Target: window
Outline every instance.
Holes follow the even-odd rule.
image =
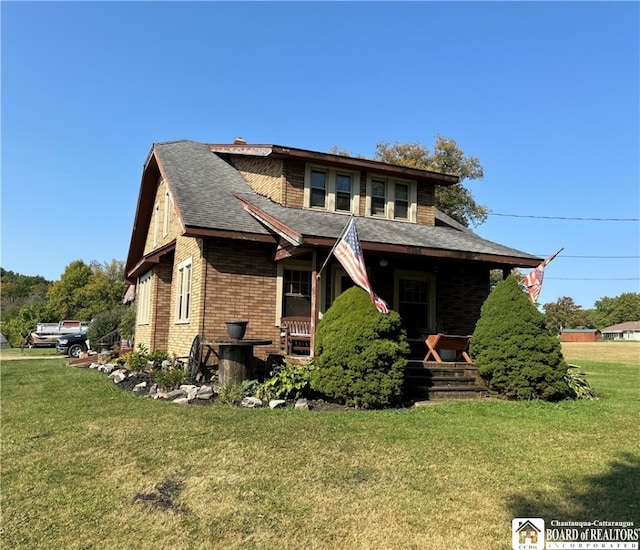
[[[417,197],[417,190],[415,182],[403,181],[377,177],[373,176],[367,181],[366,215],[401,220],[405,220],[415,222]]]
[[[372,180],[371,187],[371,216],[386,216],[386,182],[382,180]]]
[[[283,316],[287,317],[292,316],[311,316],[311,272],[307,270],[293,269],[284,269],[283,280],[284,285],[283,292]]]
[[[180,323],[189,321],[190,313],[191,288],[192,274],[192,260],[190,258],[178,265],[177,289],[176,304],[176,322]]]
[[[160,205],[158,201],[155,205],[154,212],[154,227],[153,242],[153,246],[156,247],[158,243],[158,239],[159,221]]]
[[[152,277],[152,271],[151,271],[138,278],[137,291],[138,296],[137,325],[144,325],[149,324],[150,314],[150,309]]]
[[[348,212],[351,212],[352,184],[352,179],[351,175],[345,174],[336,174],[336,210]]]
[[[169,192],[170,191],[166,190],[164,200],[164,231],[163,236],[165,237],[168,235],[170,226],[171,200],[171,197]]]
[[[311,191],[310,206],[315,207],[326,208],[327,181],[327,174],[328,173],[316,170],[311,170]]]
[[[409,184],[396,182],[395,187],[394,217],[398,219],[408,219],[409,207]]]
[[[334,211],[350,213],[356,213],[359,206],[359,173],[320,167],[314,167],[307,165],[305,175],[304,205],[308,207],[325,209],[329,211]]]

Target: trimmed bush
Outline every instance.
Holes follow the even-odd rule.
[[[356,407],[373,408],[393,405],[401,399],[406,359],[409,349],[399,314],[392,311],[386,315],[378,312],[366,292],[358,287],[352,287],[338,297],[319,323],[315,338],[316,370],[312,373],[311,385],[314,390],[337,402]]]
[[[122,318],[126,311],[125,306],[117,306],[112,309],[99,314],[91,321],[87,336],[90,343],[93,349],[97,349],[99,340],[119,328]]]
[[[545,327],[545,318],[530,301],[514,276],[509,276],[496,287],[482,306],[481,315],[471,339],[470,354],[481,375],[488,383],[491,390],[512,399],[541,399],[553,401],[573,396],[565,379],[568,366],[563,357],[559,340],[549,334]]]

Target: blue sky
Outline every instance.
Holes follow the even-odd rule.
[[[564,252],[548,266],[540,299],[543,304],[568,295],[586,309],[601,297],[640,291],[640,178],[639,3],[635,2],[405,2],[234,2],[69,2],[1,2],[2,25],[2,268],[56,280],[72,260],[126,260],[143,164],[153,142],[186,138],[211,143],[231,142],[240,135],[250,143],[270,143],[327,152],[332,146],[371,157],[378,141],[418,142],[431,147],[437,134],[454,139],[467,155],[478,156],[485,170],[484,180],[465,183],[477,200],[496,214],[577,218],[632,219],[637,221],[579,221],[493,215],[474,230],[483,237],[543,257],[564,247]]]

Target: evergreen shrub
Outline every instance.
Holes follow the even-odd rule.
[[[560,341],[546,330],[544,317],[530,301],[515,277],[510,275],[493,290],[482,306],[481,315],[471,339],[470,354],[481,375],[488,382],[490,390],[514,399],[541,399],[553,401],[573,396],[566,380],[568,366],[562,354]]]
[[[406,360],[409,350],[399,313],[380,314],[372,303],[368,294],[358,287],[352,287],[338,297],[319,323],[315,339],[316,370],[311,374],[311,387],[331,400],[351,406],[367,408],[376,408],[393,405],[401,399]]]

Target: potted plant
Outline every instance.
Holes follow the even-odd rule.
[[[241,340],[244,336],[246,332],[246,328],[249,320],[228,320],[230,321],[225,321],[227,332],[228,337],[233,340]]]

